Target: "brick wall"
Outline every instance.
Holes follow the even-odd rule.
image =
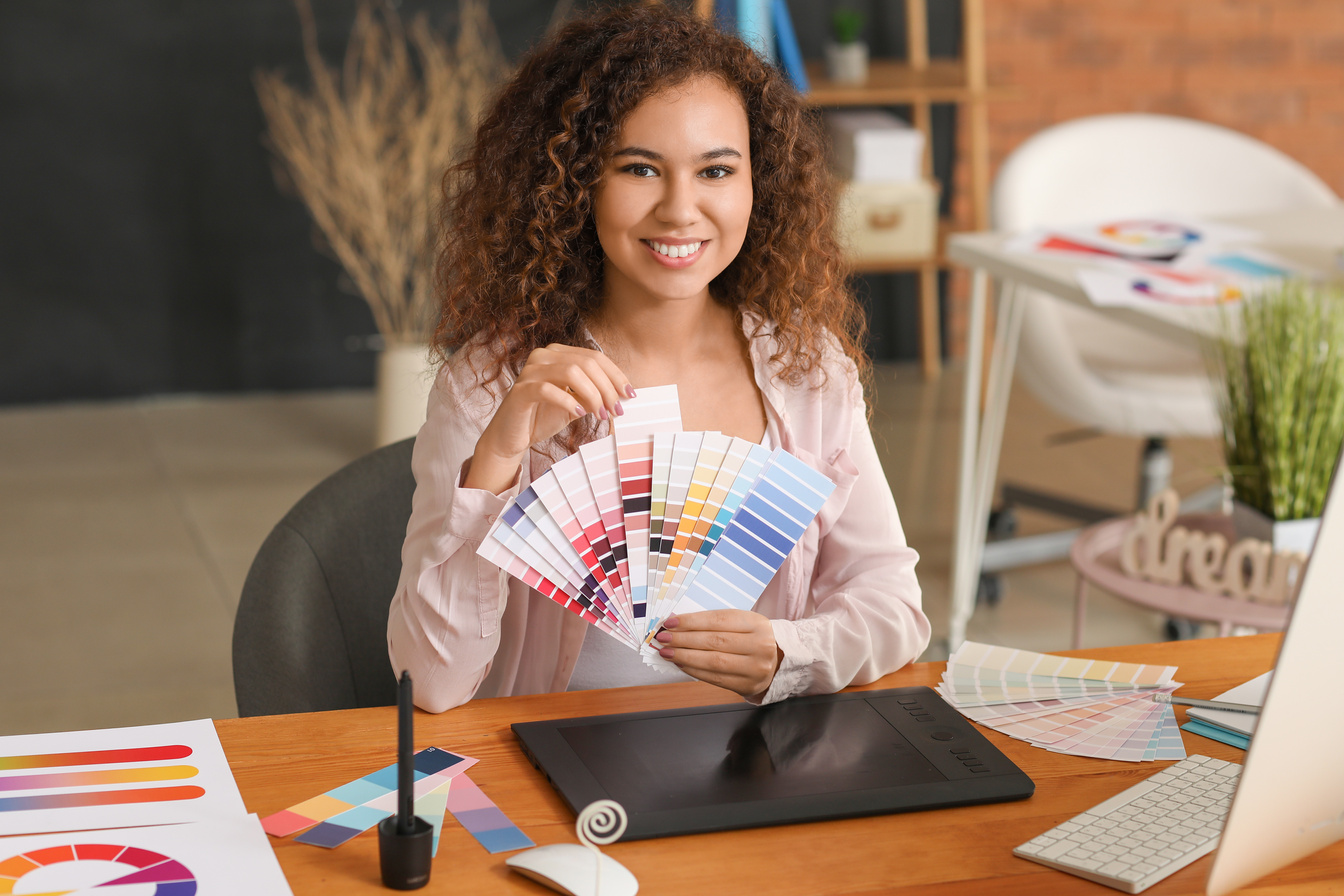
[[[1275,146],[1307,166],[1344,197],[1344,2],[1340,0],[985,0],[988,84],[1012,89],[1015,98],[992,104],[989,110],[991,176],[1005,156],[1034,133],[1050,125],[1086,115],[1119,112],[1147,112],[1185,116],[1233,128]],[[954,357],[963,355],[967,276],[957,274],[948,308],[950,349]],[[966,204],[967,169],[963,161],[957,173],[958,221],[969,221]]]

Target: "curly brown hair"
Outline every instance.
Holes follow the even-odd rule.
[[[624,120],[644,98],[699,76],[716,76],[740,96],[748,115],[754,202],[744,245],[736,259],[710,284],[714,300],[734,310],[739,322],[748,310],[775,325],[778,351],[772,359],[772,375],[794,385],[816,370],[827,343],[838,344],[866,380],[868,365],[861,344],[865,319],[848,283],[848,272],[834,235],[834,190],[818,121],[789,83],[739,39],[685,11],[640,4],[606,8],[565,26],[528,54],[482,118],[472,148],[444,178],[443,242],[437,267],[443,306],[433,344],[444,355],[471,342],[485,354],[485,382],[519,371],[532,349],[552,343],[583,344],[585,323],[596,310],[602,294],[603,256],[592,215],[593,196]]]

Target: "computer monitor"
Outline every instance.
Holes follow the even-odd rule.
[[[1247,754],[1206,885],[1209,896],[1226,894],[1344,837],[1344,766],[1335,752],[1344,741],[1344,714],[1338,690],[1344,678],[1344,533],[1344,481],[1338,460],[1316,540],[1306,568],[1266,697]]]

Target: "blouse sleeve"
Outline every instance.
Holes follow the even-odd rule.
[[[799,694],[832,693],[850,685],[870,683],[916,659],[928,645],[931,626],[921,607],[921,590],[914,571],[919,555],[907,545],[896,506],[868,426],[861,390],[856,383],[850,395],[850,434],[847,447],[829,458],[839,476],[849,480],[848,496],[832,524],[821,533],[807,593],[810,612],[795,620],[773,619],[775,639],[784,656],[771,686],[760,699],[765,704]]]
[[[508,592],[506,573],[475,554],[486,532],[519,488],[518,480],[501,495],[460,485],[480,434],[493,413],[495,402],[464,402],[461,379],[469,365],[448,363],[440,373],[427,407],[427,420],[417,436],[412,459],[416,487],[402,555],[402,571],[390,607],[387,636],[392,669],[409,671],[415,683],[415,704],[436,713],[469,701],[489,672],[500,640],[500,623]],[[487,392],[473,382],[468,385],[473,398]]]

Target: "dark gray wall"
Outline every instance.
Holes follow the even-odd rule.
[[[250,78],[257,68],[282,68],[297,82],[305,77],[296,12],[290,0],[3,0],[0,4],[0,277],[0,403],[39,402],[178,392],[276,390],[366,385],[372,381],[373,358],[365,339],[375,331],[367,310],[333,262],[314,248],[311,225],[301,202],[278,191],[261,138],[264,127]],[[917,350],[913,277],[870,277],[861,290],[873,310],[873,352],[880,357],[915,357]],[[490,7],[508,54],[514,57],[538,38],[552,15],[554,0],[494,0]],[[903,53],[902,6],[893,0],[868,0],[869,38],[876,53]],[[312,0],[328,60],[339,60],[352,20],[356,0]],[[790,0],[805,56],[819,55],[829,0]],[[957,4],[929,4],[935,54],[956,54]],[[935,158],[941,173],[950,165],[952,114],[939,110]],[[428,8],[436,19],[446,19],[456,0],[403,0],[402,14]]]

